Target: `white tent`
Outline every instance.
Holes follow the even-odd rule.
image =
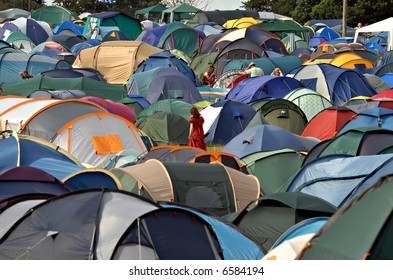
[[[378,32],[382,32],[387,31],[388,33],[388,43],[387,50],[393,50],[393,35],[392,37],[393,29],[393,17],[391,17],[386,19],[367,26],[361,28],[356,30],[354,40],[354,42],[356,42],[358,38],[359,33]]]

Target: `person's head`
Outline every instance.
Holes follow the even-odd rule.
[[[362,28],[363,26],[361,22],[360,21],[357,25],[358,28]]]
[[[213,66],[209,66],[206,71],[207,71],[208,74],[210,74],[214,72],[214,67]]]
[[[279,76],[281,75],[281,71],[280,68],[275,68],[272,74],[272,75]]]
[[[256,67],[256,66],[255,62],[251,62],[248,66],[248,68]]]
[[[199,118],[200,116],[200,114],[197,108],[196,107],[192,107],[190,110],[191,115],[196,118]]]

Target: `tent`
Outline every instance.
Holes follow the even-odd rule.
[[[339,68],[328,64],[320,63],[318,64],[309,64],[303,65],[291,71],[287,76],[297,79],[303,83],[305,87],[312,89],[321,94],[333,104],[337,106],[355,96],[366,96],[370,97],[376,93],[375,91],[360,72],[356,70]]]
[[[245,208],[249,204],[259,197],[260,192],[259,187],[259,183],[255,176],[248,175],[218,163],[207,164],[201,163],[161,162],[155,159],[151,159],[146,162],[122,168],[123,171],[131,175],[134,179],[134,184],[140,189],[145,189],[150,195],[154,201],[178,202],[193,207],[219,215],[223,215],[238,211]]]
[[[337,208],[331,204],[317,197],[311,195],[298,193],[289,193],[281,192],[263,196],[258,200],[257,205],[252,206],[232,215],[227,215],[226,217],[258,241],[258,242],[266,252],[270,250],[279,237],[287,230],[299,222],[309,218],[330,216],[336,212]]]
[[[359,156],[341,155],[333,155],[322,157],[310,162],[302,167],[288,186],[287,192],[300,192],[313,195],[321,198],[329,202],[338,207],[342,206],[357,194],[373,184],[380,178],[391,173],[393,158],[393,154],[383,154],[379,155],[363,155]]]
[[[171,23],[175,21],[180,21],[184,19],[192,19],[195,14],[196,13],[200,11],[201,10],[197,8],[185,3],[182,3],[175,6],[166,9],[161,12],[162,13],[161,20],[163,22],[169,22]]]
[[[37,90],[59,90],[63,89],[68,90],[81,90],[87,94],[87,95],[100,97],[106,99],[110,99],[116,101],[125,97],[122,86],[118,85],[109,84],[105,82],[95,80],[87,77],[69,78],[54,78],[47,76],[40,75],[33,78],[2,84],[3,92],[4,96],[8,95],[27,96]]]
[[[164,67],[173,68],[184,74],[185,76],[189,78],[191,82],[198,86],[200,83],[198,79],[193,71],[184,60],[178,58],[174,55],[170,53],[166,52],[161,52],[149,56],[147,59],[140,64],[138,66],[134,73],[138,73],[150,70],[156,68],[160,68]]]
[[[148,20],[152,18],[158,18],[165,9],[167,9],[167,7],[161,4],[155,4],[157,5],[150,6],[142,9],[136,10],[135,15],[140,15],[144,17],[144,18]]]
[[[32,11],[30,17],[33,19],[46,22],[52,26],[52,28],[65,21],[72,21],[78,19],[78,15],[70,11],[63,7],[54,5],[52,6],[45,6],[41,8]]]
[[[255,19],[252,17],[241,17],[243,18],[234,19],[226,21],[223,26],[224,27],[227,29],[236,28],[245,28],[258,23],[260,22],[259,20]]]
[[[388,176],[381,179],[361,194],[340,209],[310,241],[308,246],[298,255],[298,259],[327,260],[392,260],[392,255],[389,249],[391,241],[390,235],[391,227],[391,206],[390,201],[392,194],[392,177]],[[360,232],[364,233],[359,235]]]
[[[109,30],[119,30],[127,36],[131,40],[135,39],[142,31],[142,27],[140,21],[137,19],[120,12],[102,12],[100,13],[90,14],[87,19],[83,33],[83,36],[89,38],[93,33],[96,28],[101,29],[106,31],[105,34],[102,34],[102,38]]]
[[[0,112],[3,128],[17,131],[21,131],[21,133],[38,137],[48,140],[68,151],[81,161],[91,165],[105,167],[111,156],[124,149],[131,148],[136,149],[142,153],[146,152],[146,148],[142,140],[138,130],[132,123],[121,117],[111,114],[101,107],[92,103],[75,99],[67,100],[41,99],[5,98],[0,101],[1,105],[6,106],[7,110],[0,110]],[[69,113],[66,115],[59,115],[57,110],[63,110]]]
[[[189,140],[189,125],[188,121],[179,115],[174,113],[168,112],[156,112],[150,115],[139,116],[135,123],[135,126],[142,130],[144,134],[148,135],[151,139],[153,141],[159,145],[162,144],[173,144],[184,145],[188,144]]]
[[[354,128],[365,127],[379,127],[388,129],[393,131],[393,122],[392,124],[393,118],[392,119],[393,109],[383,108],[371,108],[373,109],[368,109],[358,113],[357,117],[347,123],[340,129],[339,134],[340,135],[349,130]]]
[[[238,19],[244,17],[251,17],[255,19],[259,19],[259,13],[255,10],[243,10],[238,9],[234,10],[225,10],[199,11],[197,12],[192,20],[200,24],[205,24],[210,22],[214,22],[220,25],[222,25],[229,20]]]
[[[136,116],[134,112],[127,106],[121,103],[115,102],[97,97],[89,96],[85,96],[87,97],[83,97],[79,98],[82,100],[86,100],[97,104],[102,107],[106,110],[111,113],[122,117],[127,120],[131,122],[133,122],[136,120]]]
[[[197,154],[194,157],[190,162],[199,163],[204,163],[219,162],[226,166],[242,172],[246,174],[249,174],[247,170],[245,165],[242,162],[235,158],[233,154],[222,152],[213,152],[209,151],[211,152],[205,152]]]
[[[22,80],[21,75],[20,77],[19,72],[27,71],[31,76],[35,76],[44,71],[52,69],[69,69],[70,65],[66,62],[45,56],[35,54],[31,55],[22,52],[16,53],[10,53],[12,52],[1,55],[0,60],[0,82],[7,83],[17,82]]]
[[[15,31],[19,31],[27,35],[35,45],[37,45],[47,40],[48,37],[53,34],[52,30],[47,22],[41,21],[36,21],[32,19],[24,18],[22,17],[5,23],[0,30],[0,39],[4,38],[6,34]]]
[[[45,194],[58,195],[63,194],[71,190],[62,182],[45,172],[33,167],[23,166],[18,167],[11,168],[0,173],[0,201],[12,197],[25,194],[30,194],[34,193]]]
[[[154,159],[158,160],[162,162],[189,162],[193,160],[196,155],[201,154],[206,152],[199,148],[188,146],[163,145],[159,145],[150,149],[149,152],[144,155],[139,157],[136,162],[137,164],[145,162],[150,159]]]
[[[303,111],[295,104],[285,99],[279,98],[275,99],[262,99],[255,102],[250,105],[261,115],[253,118],[255,118],[267,120],[268,124],[283,128],[290,132],[300,135],[303,130],[307,124],[307,118]],[[253,119],[247,128],[254,126]],[[258,120],[255,125],[259,124]]]
[[[58,24],[53,30],[53,34],[56,35],[60,34],[67,35],[81,35],[83,34],[84,26],[78,25],[72,22],[72,21],[67,20]]]
[[[299,136],[279,127],[268,125],[260,125],[245,130],[237,135],[222,148],[221,152],[228,152],[234,154],[237,158],[242,158],[252,153],[266,151],[272,151],[286,148],[290,148],[297,151],[307,152],[320,141],[315,138]]]
[[[103,75],[104,75],[108,83],[119,84],[124,84],[140,63],[146,59],[151,55],[162,51],[162,50],[151,46],[146,43],[134,41],[110,41],[102,43],[98,46],[82,50],[79,54],[74,63],[73,66],[78,67],[92,68],[98,70]]]
[[[86,95],[87,94],[80,90],[37,90],[32,92],[26,97],[31,98],[49,98],[65,100],[64,99],[80,98],[86,96]]]
[[[317,92],[307,88],[298,88],[288,93],[284,98],[285,99],[295,104],[303,111],[307,118],[307,121],[310,121],[312,118],[325,109],[332,106],[332,103],[327,99]]]
[[[5,131],[1,133],[2,138],[0,142],[0,148],[4,151],[0,156],[0,172],[13,168],[21,166],[27,166],[36,168],[41,170],[60,180],[61,180],[67,176],[84,168],[80,162],[74,157],[63,149],[47,141],[35,137],[23,135],[17,135],[15,132]]]
[[[356,117],[356,113],[351,109],[347,107],[337,106],[333,106],[325,109],[319,113],[311,119],[303,131],[301,135],[304,136],[315,137],[322,141],[335,137],[340,129],[351,119]]]
[[[254,240],[239,228],[230,223],[226,222],[225,220],[207,213],[202,213],[201,211],[173,203],[161,203],[160,206],[167,209],[181,209],[192,212],[207,222],[215,233],[222,249],[222,253],[225,260],[259,260],[261,255],[263,255],[262,250]]]
[[[250,106],[241,102],[229,100],[223,100],[205,108],[200,112],[205,121],[203,125],[205,136],[205,142],[215,144],[226,144],[233,138],[243,131],[255,115],[256,111]],[[232,151],[226,151],[230,153]]]
[[[36,206],[17,221],[3,237],[0,241],[0,259],[15,259],[15,255],[18,251],[17,259],[74,260],[109,260],[116,249],[117,242],[132,222],[143,214],[159,208],[159,205],[127,192],[104,189],[95,189],[70,192],[46,201]],[[133,257],[137,259],[147,258],[139,254],[152,250],[143,246],[140,251],[134,247],[127,249],[137,254]],[[124,211],[116,211],[120,206]],[[114,216],[114,211],[119,213]]]
[[[320,143],[316,146],[308,153],[306,158],[303,163],[304,165],[313,160],[324,156],[336,154],[344,154],[356,156],[363,155],[376,155],[391,147],[393,139],[393,131],[377,127],[361,127],[348,130],[345,132],[329,140]]]
[[[225,99],[237,101],[246,103],[250,103],[259,99],[270,97],[282,98],[290,92],[295,89],[302,87],[302,83],[298,80],[292,78],[280,76],[276,76],[266,75],[268,76],[263,76],[247,78],[240,82],[231,89],[226,96]]]
[[[29,37],[25,34],[19,31],[14,31],[4,38],[5,41],[9,43],[15,48],[26,53],[29,53],[35,46]]]
[[[197,52],[202,41],[205,36],[203,33],[182,23],[178,22],[173,22],[169,24],[160,38],[158,45],[161,48],[165,50],[177,49],[183,52],[187,55],[191,55]]]
[[[292,149],[285,148],[272,151],[262,152],[257,152],[244,156],[240,160],[246,167],[249,173],[257,177],[260,183],[261,193],[265,195],[284,191],[292,178],[301,167],[305,156],[298,152]]]
[[[183,74],[172,68],[155,68],[150,70],[131,75],[126,86],[128,94],[137,94],[145,98],[148,102],[153,103],[159,100],[168,99],[177,99],[192,104],[203,100],[195,85]]]
[[[391,17],[381,21],[368,25],[356,30],[354,38],[354,42],[356,42],[360,33],[377,32],[382,32],[387,31],[389,35],[388,37],[387,48],[388,51],[393,50],[393,22],[393,17]]]
[[[164,99],[153,103],[138,114],[138,118],[144,116],[149,116],[159,112],[165,112],[174,113],[182,117],[186,120],[188,121],[190,114],[190,109],[194,106],[191,104],[180,100],[174,99]]]
[[[9,9],[8,9],[0,11],[0,18],[9,20],[11,19],[15,19],[19,17],[25,17],[27,18],[30,14],[30,12],[19,8],[11,8]]]

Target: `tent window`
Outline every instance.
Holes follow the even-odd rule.
[[[118,135],[114,135],[93,136],[92,137],[92,141],[97,155],[111,154],[115,154],[123,150],[124,150],[124,148]]]

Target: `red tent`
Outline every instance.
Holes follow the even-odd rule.
[[[325,109],[316,115],[307,125],[301,135],[302,136],[314,137],[322,141],[335,137],[339,130],[351,119],[356,118],[357,114],[349,108],[340,106],[334,106]]]

